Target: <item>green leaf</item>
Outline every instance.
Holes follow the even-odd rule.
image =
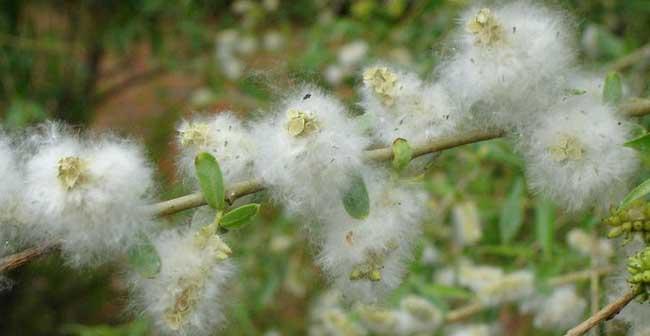
[[[161,261],[156,249],[148,237],[143,234],[139,234],[138,239],[139,241],[128,250],[127,255],[129,265],[144,277],[151,278],[155,277],[160,272],[161,266]]]
[[[616,72],[611,72],[606,76],[603,92],[603,101],[614,105],[619,104],[622,98],[622,82],[620,74]]]
[[[624,198],[619,207],[620,210],[626,208],[633,202],[644,197],[650,193],[650,178],[639,185],[635,188]]]
[[[499,224],[502,243],[506,244],[512,241],[518,232],[523,222],[523,199],[522,199],[524,187],[522,179],[518,178],[515,182],[510,192],[502,209]]]
[[[554,207],[553,203],[544,199],[540,199],[536,205],[535,212],[536,234],[537,240],[541,247],[545,258],[549,258],[552,254],[554,233],[555,228]]]
[[[647,133],[640,136],[625,143],[624,146],[632,148],[645,153],[650,153],[650,133]]]
[[[348,190],[344,193],[342,201],[345,209],[351,217],[358,219],[363,219],[368,216],[370,209],[369,198],[366,186],[362,176],[354,174],[350,179],[350,184]]]
[[[224,209],[225,205],[225,192],[224,183],[220,167],[216,159],[211,154],[203,152],[197,155],[195,162],[196,172],[201,190],[208,205],[215,209],[220,210]]]
[[[258,213],[260,206],[259,204],[246,204],[230,211],[223,216],[220,222],[219,226],[229,229],[237,229],[242,227]]]
[[[393,159],[392,164],[395,170],[399,172],[403,170],[407,166],[411,160],[413,155],[413,151],[407,140],[399,138],[394,141],[392,145],[393,155]]]

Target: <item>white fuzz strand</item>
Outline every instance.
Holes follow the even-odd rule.
[[[214,156],[219,163],[224,179],[228,183],[234,183],[253,178],[253,165],[257,147],[254,142],[249,129],[231,112],[221,112],[214,115],[194,117],[190,120],[183,120],[177,130],[177,141],[180,151],[178,166],[183,178],[196,184],[196,176],[194,159],[199,153],[206,152]]]
[[[363,165],[362,158],[363,151],[369,143],[357,130],[342,104],[316,87],[305,85],[289,96],[272,115],[253,125],[255,141],[260,146],[255,167],[256,175],[262,178],[270,188],[272,198],[285,206],[290,214],[316,216],[323,213],[325,209],[336,207],[342,208],[341,195],[349,183],[349,174],[359,172]]]

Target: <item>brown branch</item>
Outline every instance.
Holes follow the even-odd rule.
[[[606,66],[607,69],[611,71],[621,71],[627,68],[632,66],[636,63],[645,59],[650,59],[650,44],[649,44],[636,50],[631,53],[616,60]]]
[[[622,309],[640,294],[640,291],[636,290],[631,290],[613,302],[609,304],[593,315],[566,333],[565,336],[578,336],[583,335],[600,323],[610,319],[617,315]]]
[[[437,152],[469,144],[493,139],[501,137],[505,135],[505,131],[495,130],[483,130],[471,132],[465,134],[439,139],[426,144],[418,145],[413,146],[414,157]],[[178,212],[205,205],[205,201],[200,193],[195,193],[155,204],[151,206],[152,213],[158,216],[167,216]],[[260,191],[264,189],[263,181],[254,178],[253,180],[241,182],[233,185],[232,189],[226,192],[229,204],[234,202],[237,198]],[[623,104],[621,108],[622,113],[629,116],[638,116],[650,114],[650,101],[642,100],[636,100]],[[391,146],[384,148],[365,151],[364,160],[375,161],[384,161],[391,160],[393,155]],[[12,262],[13,256],[8,256],[0,261],[0,273],[4,270],[7,264]],[[44,251],[43,253],[33,255],[31,258],[35,258],[48,252]]]
[[[58,249],[58,244],[52,243],[47,243],[40,246],[33,247],[12,255],[0,259],[0,273],[14,269],[19,267],[40,256],[45,255]]]

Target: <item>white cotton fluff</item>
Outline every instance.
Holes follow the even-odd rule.
[[[311,217],[323,214],[325,209],[342,208],[341,193],[349,186],[349,174],[359,172],[363,165],[362,155],[369,142],[360,135],[352,120],[348,117],[345,107],[337,100],[311,85],[305,85],[295,91],[268,117],[261,120],[252,126],[255,140],[259,147],[255,170],[256,174],[270,189],[272,198],[283,204],[291,215],[307,215]]]
[[[528,183],[533,190],[547,198],[552,199],[570,212],[583,210],[590,206],[600,209],[605,209],[621,200],[627,191],[629,179],[634,175],[639,163],[634,150],[623,146],[630,137],[630,124],[621,118],[613,108],[586,94],[568,96],[551,107],[546,114],[540,117],[538,123],[531,123],[524,131],[525,136],[518,145],[526,160]]]
[[[533,323],[536,328],[560,332],[563,332],[580,322],[584,314],[587,303],[585,299],[579,296],[573,286],[566,286],[555,289],[548,297],[541,297],[530,300],[522,305],[522,310],[533,313],[534,317]]]
[[[256,146],[253,140],[249,129],[231,112],[222,112],[209,116],[198,116],[188,120],[183,120],[177,130],[178,134],[177,141],[180,151],[178,166],[182,175],[187,180],[196,183],[195,158],[199,153],[206,152],[214,156],[219,163],[224,179],[226,183],[235,183],[250,179],[253,175],[254,158],[256,154]]]
[[[365,109],[365,114],[360,120],[369,123],[369,127],[377,141],[383,145],[389,145],[398,138],[402,138],[416,144],[425,143],[444,135],[452,134],[458,129],[460,113],[456,103],[452,99],[443,85],[436,83],[426,83],[419,79],[417,75],[388,66],[382,65],[375,65],[364,69],[363,74],[363,85],[361,89],[361,106]]]
[[[17,212],[20,205],[21,197],[23,190],[24,179],[18,162],[18,158],[14,150],[11,145],[11,141],[5,134],[0,132],[0,257],[13,251],[22,244],[22,234],[24,230],[24,226],[21,222]]]
[[[127,250],[136,239],[138,232],[147,232],[152,226],[153,221],[146,207],[152,200],[151,194],[154,187],[152,166],[147,162],[140,146],[131,141],[117,139],[111,136],[101,136],[94,139],[81,139],[60,125],[52,123],[44,126],[25,142],[30,154],[26,154],[25,171],[25,188],[21,212],[24,221],[34,225],[33,230],[45,239],[60,241],[64,256],[69,264],[77,266],[104,262]]]
[[[223,314],[224,298],[224,287],[234,272],[234,266],[223,253],[230,253],[227,247],[216,234],[204,235],[198,230],[169,230],[162,233],[153,242],[162,262],[160,273],[153,278],[146,278],[136,274],[132,278],[132,284],[135,296],[135,307],[142,310],[147,317],[151,318],[159,332],[164,335],[202,336],[212,335],[224,325],[226,319]]]
[[[484,303],[493,306],[504,303],[515,302],[528,298],[534,293],[534,275],[532,272],[525,270],[516,271],[511,273],[504,273],[502,269],[490,266],[476,265],[464,261],[459,265],[458,276],[458,280],[461,285],[469,288],[477,294],[479,300]]]
[[[364,177],[367,186],[370,200],[370,212],[368,217],[362,220],[352,218],[343,210],[331,213],[322,223],[323,240],[318,262],[335,287],[339,289],[348,300],[367,302],[377,302],[400,284],[406,268],[406,263],[412,256],[412,246],[420,230],[420,225],[425,209],[425,198],[423,193],[413,189],[394,185],[383,173],[370,172]]]
[[[577,251],[581,254],[588,257],[594,257],[598,263],[606,263],[608,259],[612,257],[614,253],[614,251],[611,240],[605,239],[599,239],[581,229],[576,228],[569,231],[567,235],[567,244],[573,249]]]
[[[443,314],[440,309],[427,300],[421,297],[413,295],[409,295],[401,299],[399,309],[389,310],[383,309],[373,306],[362,306],[357,309],[359,317],[364,326],[370,330],[375,334],[382,335],[405,335],[430,334],[435,332],[441,325],[443,320]]]
[[[468,246],[473,245],[479,241],[482,237],[482,228],[478,209],[475,203],[471,201],[465,201],[454,205],[452,212],[453,214],[454,239],[459,246]]]
[[[501,335],[501,333],[496,332],[494,327],[486,324],[467,324],[469,325],[464,325],[457,327],[450,328],[449,332],[445,335],[456,336],[484,336]]]
[[[533,107],[538,101],[533,100],[539,95],[531,94],[542,89],[550,84],[574,63],[575,57],[570,19],[562,12],[544,6],[532,1],[511,1],[488,8],[483,4],[473,6],[462,14],[456,40],[455,52],[450,58],[439,65],[436,71],[440,79],[463,105],[463,109],[473,110],[480,126],[488,125],[501,127],[519,125],[526,122],[535,110]]]

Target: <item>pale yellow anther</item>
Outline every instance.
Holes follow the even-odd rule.
[[[466,26],[467,31],[475,36],[475,45],[482,46],[490,47],[503,40],[503,31],[502,27],[490,9],[486,8],[482,8],[474,17],[470,19]]]
[[[318,122],[313,118],[309,117],[308,113],[297,109],[288,109],[287,112],[287,131],[291,136],[296,137],[310,134],[319,130]]]
[[[191,146],[202,147],[207,146],[210,142],[210,129],[208,124],[204,123],[197,122],[189,125],[187,129],[179,131],[181,145],[186,146]]]
[[[397,84],[397,76],[386,67],[371,67],[364,71],[363,76],[363,81],[366,86],[370,87],[373,91],[380,99],[383,105],[388,106],[392,106],[395,102],[394,91]]]
[[[581,160],[584,156],[585,150],[581,142],[575,137],[570,135],[563,134],[558,137],[557,142],[553,145],[548,147],[548,150],[553,160],[558,162],[577,161]]]
[[[58,173],[57,177],[62,184],[66,190],[70,190],[87,180],[87,164],[85,161],[78,157],[71,156],[60,159],[57,164],[58,169]]]

